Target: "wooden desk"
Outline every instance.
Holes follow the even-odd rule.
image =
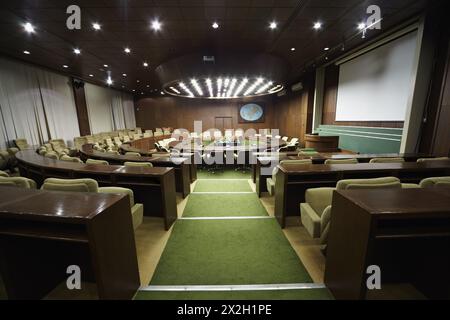
[[[189,157],[174,157],[167,153],[161,154],[154,154],[150,157],[140,157],[121,155],[108,154],[106,153],[94,150],[92,144],[87,144],[82,146],[80,152],[82,160],[93,159],[100,160],[104,160],[113,165],[122,165],[126,162],[148,162],[152,163],[154,167],[170,167],[174,168],[175,174],[176,191],[181,193],[184,199],[190,194],[190,185],[192,178],[196,178],[196,167],[192,168],[191,162],[194,154],[185,154]]]
[[[385,154],[356,154],[347,152],[331,153],[322,152],[311,156],[298,156],[298,152],[286,152],[282,153],[252,153],[252,178],[256,186],[257,191],[260,197],[261,192],[267,192],[266,181],[271,174],[274,167],[279,164],[280,161],[287,160],[311,159],[313,164],[324,164],[325,161],[329,159],[334,160],[353,159],[357,159],[359,163],[367,163],[374,158],[387,158],[400,157],[404,158],[406,162],[416,162],[418,158],[429,158],[433,156],[426,154],[395,154],[391,153]],[[263,173],[263,168],[271,168]]]
[[[305,137],[305,147],[308,148],[314,148],[316,151],[321,152],[338,152],[339,150],[339,136],[325,136],[306,134]]]
[[[0,271],[9,299],[41,299],[61,283],[65,283],[69,275],[66,272],[68,266],[77,264],[81,269],[81,281],[86,282],[96,282],[99,299],[132,299],[140,284],[133,226],[128,195],[54,192],[5,187],[0,187]]]
[[[149,150],[155,149],[155,143],[162,140],[166,139],[170,139],[173,135],[164,135],[162,136],[157,136],[146,138],[136,139],[138,140],[133,140],[128,143],[124,144],[124,148],[127,144],[129,145],[133,148],[140,150],[151,151]]]
[[[333,196],[331,220],[326,259],[325,283],[336,299],[366,299],[368,291],[366,285],[368,265],[376,265],[380,267],[382,284],[391,283],[410,283],[428,298],[435,299],[450,299],[450,188],[430,188],[428,189],[363,190],[336,191]]]
[[[398,178],[404,183],[418,183],[424,178],[450,175],[450,161],[435,161],[435,162],[413,163],[415,162],[397,163],[374,163],[344,164],[326,165],[322,164],[302,165],[279,165],[279,170],[276,177],[275,192],[275,216],[280,224],[284,229],[286,216],[296,216],[300,215],[299,203],[304,202],[304,195],[306,190],[310,188],[325,187],[335,187],[337,182],[344,179],[363,179],[393,176]]]
[[[91,178],[97,181],[100,186],[117,186],[131,189],[134,193],[135,201],[144,205],[144,215],[149,216],[164,217],[166,230],[168,230],[173,223],[177,218],[177,210],[175,184],[175,175],[174,168],[164,167],[145,168],[135,167],[127,167],[112,165],[107,166],[103,165],[94,165],[62,161],[46,158],[31,150],[17,152],[16,156],[21,176],[33,179],[40,187],[46,178],[60,178],[64,179]]]

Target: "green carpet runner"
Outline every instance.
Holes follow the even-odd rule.
[[[226,171],[217,175],[203,172],[199,176],[194,192],[189,197],[182,219],[177,221],[151,281],[149,286],[232,285],[242,285],[312,283],[313,281],[285,236],[275,219],[269,217],[256,194],[252,190],[248,181],[250,175],[232,171]],[[258,300],[277,299],[331,299],[328,289],[312,289],[233,291],[140,291],[135,299],[254,299]],[[201,217],[215,220],[202,220]],[[190,220],[196,217],[200,220]]]

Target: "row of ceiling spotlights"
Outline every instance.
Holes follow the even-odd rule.
[[[204,79],[204,83],[207,90],[207,95],[211,98],[234,98],[242,96],[259,95],[265,93],[274,93],[281,89],[281,85],[274,86],[273,81],[265,81],[265,79],[261,77],[257,78],[249,87],[248,85],[250,81],[248,78],[243,78],[238,85],[239,80],[236,78],[226,78],[218,77],[215,84],[214,84],[211,78]],[[184,95],[191,98],[196,97],[205,97],[205,92],[201,85],[200,81],[196,79],[190,79],[191,88],[186,83],[181,82],[176,86],[171,86],[168,88],[170,93],[178,95]]]
[[[157,18],[151,22],[150,27],[155,31],[160,31],[162,28],[162,24]],[[34,33],[36,30],[35,26],[30,23],[31,22],[26,22],[23,26],[24,30],[29,33]],[[322,22],[318,21],[313,24],[313,30],[320,30],[323,26]],[[269,23],[269,28],[273,30],[278,29],[278,24],[275,20]],[[92,23],[92,28],[97,31],[101,30],[102,26],[99,22]],[[358,30],[364,30],[366,27],[366,23],[358,23]],[[79,55],[81,54],[81,49],[77,48],[73,49],[74,54]],[[218,22],[213,22],[212,27],[214,29],[218,29],[220,26]],[[130,54],[132,50],[128,47],[124,47],[124,51],[126,54]],[[106,83],[112,86],[113,82],[109,76]],[[31,55],[31,51],[25,50],[22,52],[27,55]],[[143,65],[145,67],[149,67],[148,63],[144,60]],[[70,66],[66,65],[62,65],[66,70]],[[297,49],[293,46],[290,51],[294,51]],[[193,83],[195,89],[199,88],[198,84],[194,85]],[[104,64],[104,68],[108,68],[108,64]],[[327,47],[323,49],[328,52],[329,48]],[[208,89],[210,89],[210,85],[208,83]],[[94,75],[89,74],[90,78]],[[123,74],[124,78],[127,74]],[[211,90],[209,90],[210,94],[211,96]]]

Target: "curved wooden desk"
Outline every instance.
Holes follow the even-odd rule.
[[[81,269],[82,281],[96,283],[98,299],[132,299],[140,284],[135,241],[128,196],[121,194],[113,194],[41,191],[7,187],[0,187],[0,270],[9,299],[42,299],[55,288],[66,282],[67,278],[66,270],[69,265],[78,265]]]
[[[104,160],[111,164],[122,165],[126,162],[148,162],[152,163],[154,167],[172,167],[175,171],[175,175],[176,191],[182,193],[183,198],[190,194],[190,183],[196,180],[196,170],[192,175],[191,170],[190,159],[186,157],[174,157],[167,153],[161,153],[155,154],[151,157],[140,157],[110,154],[94,150],[92,144],[87,144],[82,146],[80,152],[82,160],[91,159]]]
[[[123,147],[128,145],[136,150],[144,150],[147,152],[151,152],[151,150],[155,149],[155,143],[162,140],[172,138],[172,135],[162,135],[164,136],[160,136],[137,139],[138,140],[133,140],[124,144],[123,143]]]
[[[396,177],[400,179],[402,183],[419,183],[422,179],[430,177],[446,176],[450,176],[450,161],[445,160],[443,161],[437,161],[418,163],[414,162],[396,163],[369,163],[347,164],[335,164],[329,165],[321,164],[299,165],[278,165],[279,170],[276,175],[275,194],[275,216],[282,227],[285,228],[285,220],[286,216],[298,216],[300,213],[299,204],[305,201],[304,195],[306,190],[310,188],[327,187],[335,187],[338,181],[346,179],[361,179],[385,177]],[[256,189],[260,196],[261,190]]]
[[[97,181],[100,186],[117,186],[132,189],[134,193],[135,201],[144,205],[144,215],[151,216],[164,217],[166,230],[168,230],[173,223],[177,218],[177,210],[175,184],[175,172],[174,168],[164,167],[144,168],[138,167],[128,167],[113,165],[94,165],[69,162],[51,159],[41,156],[32,150],[25,150],[17,153],[16,157],[18,161],[18,165],[21,176],[33,179],[40,187],[45,179],[50,178],[77,179],[75,178],[91,178]]]

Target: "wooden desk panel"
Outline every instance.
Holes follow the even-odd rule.
[[[167,231],[177,216],[175,185],[175,175],[174,168],[164,167],[145,168],[135,167],[127,167],[112,165],[107,166],[103,165],[99,165],[75,163],[56,160],[43,157],[30,150],[31,151],[20,151],[16,155],[21,176],[27,177],[34,180],[40,187],[45,179],[53,177],[72,179],[81,178],[90,178],[96,180],[100,186],[119,186],[133,190],[136,203],[142,203],[144,206],[144,215],[149,216],[163,217],[165,220],[165,226]]]
[[[183,198],[187,197],[190,193],[190,185],[194,177],[196,180],[196,167],[192,168],[190,157],[191,159],[194,154],[185,154],[189,157],[172,157],[168,154],[155,153],[150,157],[140,157],[121,155],[108,154],[94,150],[92,144],[87,144],[82,146],[80,151],[82,160],[86,161],[88,159],[104,160],[113,165],[122,165],[126,162],[148,162],[152,163],[154,167],[170,167],[175,169],[175,173],[176,191],[182,193]]]
[[[335,160],[352,159],[357,159],[359,163],[369,163],[370,160],[374,158],[385,158],[400,157],[404,158],[406,162],[415,162],[419,158],[429,158],[433,156],[426,154],[394,154],[390,153],[386,154],[365,154],[337,153],[324,153],[324,152],[311,156],[298,156],[298,152],[285,152],[281,153],[253,153],[254,160],[252,163],[252,178],[256,186],[257,192],[260,196],[262,192],[267,192],[266,181],[270,175],[265,175],[261,173],[262,168],[272,167],[273,169],[280,161],[287,160],[311,159],[313,164],[324,164],[325,161],[329,159]]]
[[[313,148],[317,151],[320,152],[338,152],[339,150],[339,136],[323,136],[306,134],[305,137],[305,147],[308,148]]]
[[[346,179],[360,179],[384,177],[390,176],[397,177],[404,183],[418,183],[423,179],[428,177],[445,176],[450,175],[450,161],[436,161],[436,162],[414,163],[416,162],[398,163],[376,163],[342,164],[326,165],[322,164],[302,165],[279,165],[279,170],[276,177],[275,196],[275,216],[284,229],[286,216],[298,216],[300,213],[299,204],[305,201],[304,198],[305,191],[310,188],[325,187],[335,187],[338,181]]]
[[[128,196],[122,195],[85,193],[53,192],[4,187],[0,187],[0,269],[9,299],[41,299],[61,283],[65,282],[68,276],[66,272],[68,265],[78,265],[81,269],[82,281],[95,282],[100,299],[131,299],[140,285],[133,226]],[[7,196],[14,201],[3,201]]]
[[[366,270],[369,265],[378,265],[381,269],[382,288],[384,283],[410,283],[427,297],[433,299],[450,299],[450,254],[448,249],[450,244],[450,188],[428,188],[424,189],[361,190],[334,191],[328,243],[325,276],[326,285],[337,299],[366,299],[368,291],[366,285],[367,275]]]

